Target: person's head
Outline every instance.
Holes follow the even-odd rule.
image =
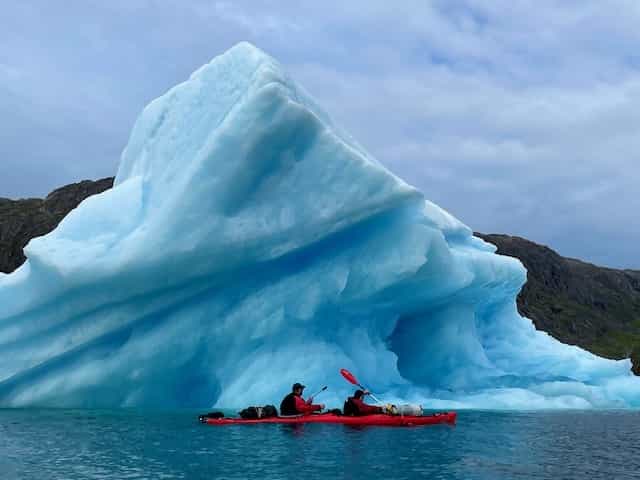
[[[364,391],[359,389],[354,392],[354,398],[359,399],[363,397],[364,395]]]
[[[303,391],[305,388],[305,386],[300,383],[298,383],[296,382],[292,387],[292,391],[294,394],[299,396],[302,395]]]

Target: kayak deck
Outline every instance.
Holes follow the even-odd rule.
[[[202,421],[209,425],[238,425],[261,424],[293,424],[316,423],[327,423],[351,425],[394,426],[414,426],[444,424],[455,424],[457,415],[456,412],[445,412],[421,416],[403,416],[399,415],[395,416],[380,414],[376,414],[361,416],[347,416],[337,415],[330,413],[306,415],[291,417],[272,417],[260,419],[222,418],[217,419],[213,418],[203,418]]]

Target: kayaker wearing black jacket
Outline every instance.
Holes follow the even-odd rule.
[[[313,398],[310,398],[307,402],[301,397],[305,386],[299,383],[295,383],[292,387],[292,392],[285,396],[280,405],[280,413],[282,416],[306,414],[310,414],[315,411],[319,411],[325,408],[324,404],[312,404]]]
[[[381,407],[366,404],[363,400],[363,396],[369,393],[368,391],[356,390],[353,396],[348,398],[344,405],[344,415],[358,416],[384,413],[384,409]]]

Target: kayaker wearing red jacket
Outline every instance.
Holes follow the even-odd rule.
[[[385,413],[382,407],[375,406],[366,404],[363,400],[364,395],[369,393],[368,391],[356,390],[353,396],[348,398],[344,405],[344,414],[348,415],[356,416]]]
[[[291,415],[307,414],[324,409],[324,404],[312,404],[313,398],[310,398],[307,402],[301,397],[305,386],[299,383],[295,383],[292,387],[292,392],[285,396],[280,405],[280,414],[284,416]]]

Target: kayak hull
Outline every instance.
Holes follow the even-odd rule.
[[[330,413],[322,414],[317,414],[289,417],[272,417],[260,419],[222,418],[217,419],[211,418],[203,418],[203,423],[220,426],[227,425],[277,424],[295,424],[318,423],[341,424],[359,426],[404,426],[404,427],[443,424],[455,425],[457,415],[456,412],[446,412],[421,416],[396,416],[377,414],[362,416],[343,416]]]

